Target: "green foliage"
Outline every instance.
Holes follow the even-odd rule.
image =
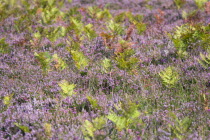
[[[73,30],[74,31],[76,35],[81,35],[83,32],[83,23],[74,17],[71,17],[70,19],[71,27],[70,25],[70,30]]]
[[[196,16],[196,15],[198,11],[199,10],[195,10],[187,12],[183,10],[182,13],[182,17],[186,20],[190,17]]]
[[[1,0],[0,3],[0,20],[7,18],[9,15],[13,14],[18,11],[19,7],[20,9],[19,5],[16,0]]]
[[[57,18],[59,17],[63,17],[64,15],[58,8],[54,7],[50,8],[52,7],[48,7],[48,8],[43,9],[41,16],[42,17],[41,22],[42,24],[46,25],[47,24],[51,24],[56,21]]]
[[[95,38],[96,36],[97,38],[97,35],[93,28],[93,25],[91,24],[86,24],[88,25],[84,26],[84,31],[87,37],[91,40]]]
[[[44,123],[44,127],[45,133],[48,137],[51,137],[52,129],[52,125],[49,123]]]
[[[186,0],[174,0],[174,2],[177,8],[180,9],[182,6],[183,8],[183,6],[186,2]]]
[[[116,23],[112,20],[110,20],[107,25],[108,30],[114,35],[122,35],[124,33],[124,29],[123,28],[120,24]]]
[[[36,32],[32,35],[37,39],[41,39],[42,36],[40,32],[38,31],[39,32]]]
[[[1,38],[0,41],[0,53],[4,53],[3,54],[11,52],[10,51],[10,50],[9,43],[8,45],[5,41],[5,38]]]
[[[91,18],[94,19],[102,20],[105,19],[110,19],[112,16],[109,10],[107,9],[102,9],[104,10],[101,9],[97,6],[91,6],[87,8],[88,13]]]
[[[56,54],[55,53],[52,57],[54,62],[57,63],[55,65],[56,69],[58,69],[62,70],[66,68],[67,66],[67,64]]]
[[[142,22],[143,18],[143,16],[139,14],[134,15],[130,12],[123,12],[119,14],[114,17],[114,21],[118,23],[121,22],[125,21],[127,18],[131,23],[135,23]]]
[[[79,70],[83,70],[87,67],[89,63],[89,59],[87,58],[86,57],[83,53],[83,52],[75,50],[71,50],[70,52],[74,61],[74,62],[76,66]]]
[[[35,52],[34,54],[36,58],[39,62],[44,73],[47,73],[50,69],[50,64],[52,61],[52,56],[48,53],[50,52],[40,52],[39,54]]]
[[[195,2],[195,3],[199,9],[203,9],[205,5],[206,2],[208,2],[208,0],[194,0]]]
[[[100,109],[101,108],[98,103],[97,99],[95,99],[91,96],[87,96],[87,99],[90,103],[93,109]]]
[[[14,94],[12,94],[5,96],[3,99],[3,101],[4,105],[9,106],[13,97]]]
[[[101,117],[98,117],[92,120],[92,122],[88,120],[85,120],[85,121],[82,126],[81,129],[86,140],[89,140],[93,139],[93,140],[95,139],[95,135],[94,133],[98,130],[100,130],[104,128],[106,124],[107,120],[104,116],[99,116]]]
[[[46,36],[50,41],[55,42],[58,38],[63,37],[65,36],[67,31],[65,27],[61,26],[57,27],[52,27],[44,30],[44,31],[46,35]]]
[[[18,123],[14,123],[14,125],[15,125],[25,133],[26,133],[30,132],[29,127],[22,125],[21,125]]]
[[[198,59],[198,61],[203,67],[207,69],[210,68],[210,52],[209,50],[208,54],[204,55],[205,54],[200,53],[200,59]]]
[[[147,29],[146,24],[142,22],[136,22],[138,23],[134,23],[137,30],[137,33],[140,35]]]
[[[108,114],[107,118],[113,122],[116,126],[117,130],[121,131],[123,129],[127,129],[131,128],[137,124],[137,123],[141,123],[141,120],[139,119],[140,113],[138,110],[138,105],[132,102],[132,101],[128,101],[126,102],[118,104],[120,105],[115,105],[116,110],[117,108],[117,113],[116,113],[112,111]]]
[[[160,75],[160,76],[164,85],[169,88],[170,88],[174,87],[177,83],[179,79],[179,75],[178,72],[176,72],[175,68],[170,66],[166,68],[158,74]]]
[[[97,19],[101,20],[104,19],[108,19],[112,18],[112,16],[109,10],[107,9],[103,9],[105,10],[102,10],[96,13],[96,15]]]
[[[34,54],[36,58],[39,62],[40,65],[42,69],[45,74],[49,71],[51,70],[51,62],[52,62],[56,63],[54,65],[56,69],[62,70],[66,68],[67,66],[67,64],[56,54],[55,53],[52,57],[49,53],[50,52],[40,52],[39,54],[35,52]]]
[[[67,98],[65,97],[72,96],[73,94],[77,94],[74,90],[74,88],[77,86],[74,84],[69,84],[69,82],[65,80],[63,80],[57,85],[59,85],[62,91],[61,92],[62,97]]]
[[[173,35],[172,40],[177,50],[178,55],[182,57],[182,56],[187,55],[187,52],[191,52],[194,50],[195,52],[198,48],[198,46],[200,46],[204,49],[206,49],[209,47],[210,43],[210,35],[209,37],[210,29],[210,25],[204,26],[200,25],[202,24],[191,25],[187,24],[185,24],[178,27],[176,29]]]
[[[102,71],[106,73],[110,72],[112,65],[111,60],[107,58],[103,59],[101,63],[102,69]]]
[[[114,21],[117,23],[123,22],[126,18],[126,12],[123,12],[119,14],[114,17]]]
[[[39,30],[33,34],[33,37],[36,39],[40,40],[44,37],[45,37],[51,41],[52,42],[54,42],[58,39],[65,36],[67,32],[67,29],[63,26],[57,26],[57,27],[41,28],[36,29]]]
[[[96,14],[100,12],[101,11],[99,7],[97,6],[91,6],[87,8],[87,9],[89,15],[92,19],[96,18]]]
[[[120,53],[119,54],[115,59],[117,63],[117,66],[121,69],[129,71],[135,68],[137,65],[139,61],[136,57],[132,57],[132,55],[136,52],[132,49],[126,49],[124,52]]]
[[[134,15],[130,12],[126,12],[126,16],[129,20],[131,23],[135,23],[142,22],[143,18],[143,16],[139,14]]]
[[[79,8],[76,6],[71,8],[65,13],[66,18],[67,17],[72,17],[76,15],[79,15],[80,14],[78,10]]]
[[[185,139],[186,137],[186,133],[188,132],[191,125],[191,121],[192,122],[188,117],[186,117],[182,120],[181,120],[172,112],[169,113],[169,114],[172,119],[173,124],[169,123],[168,125],[170,129],[172,134],[172,138],[177,138],[181,140],[181,139]]]

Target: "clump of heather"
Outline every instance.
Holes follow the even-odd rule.
[[[114,1],[94,0],[42,0],[38,1],[26,0],[17,1],[9,0],[1,0],[0,5],[0,104],[0,139],[73,139],[77,140],[116,139],[209,139],[210,130],[209,119],[210,107],[209,103],[210,97],[210,26],[209,22],[210,16],[210,2],[206,0],[174,0],[170,1],[148,0],[135,1],[127,0]]]

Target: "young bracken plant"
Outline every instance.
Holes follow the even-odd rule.
[[[207,69],[210,68],[210,50],[209,53],[205,55],[201,53],[200,54],[200,59],[198,59],[198,61],[203,67]]]
[[[164,70],[159,73],[160,76],[162,80],[163,85],[164,85],[168,88],[170,88],[175,87],[179,79],[179,75],[177,71],[176,71],[174,67],[168,66],[170,67],[165,68]]]
[[[206,0],[106,0],[0,0],[0,123],[0,140],[7,139],[22,139],[26,140],[35,139],[46,140],[50,139],[97,140],[110,140],[171,139],[175,140],[202,139],[209,139],[209,113],[210,109],[209,102],[210,81],[209,77],[210,55],[209,49],[210,43],[210,27],[209,23],[210,3]]]

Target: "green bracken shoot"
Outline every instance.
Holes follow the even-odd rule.
[[[61,93],[62,97],[66,98],[67,97],[69,96],[70,97],[75,94],[77,94],[74,90],[76,86],[75,84],[69,84],[69,82],[65,80],[63,80],[57,85],[59,85],[61,89]]]
[[[101,117],[98,117],[92,120],[92,122],[88,120],[85,120],[85,121],[82,126],[81,129],[85,138],[85,140],[96,140],[95,135],[94,133],[98,130],[100,130],[104,128],[106,124],[107,120],[104,116],[99,116]]]
[[[200,59],[198,59],[198,61],[203,67],[207,69],[210,68],[210,50],[209,53],[205,55],[201,53],[200,54]]]
[[[177,83],[179,79],[179,75],[178,72],[176,72],[175,68],[170,66],[166,68],[158,74],[160,75],[160,76],[164,85],[168,88],[170,88],[174,87]]]

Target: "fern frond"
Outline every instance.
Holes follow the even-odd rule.
[[[179,74],[176,72],[174,67],[168,66],[170,67],[165,68],[164,70],[159,73],[160,76],[164,85],[169,88],[170,88],[174,87],[177,83],[179,79]]]
[[[94,137],[94,133],[96,130],[93,125],[89,120],[85,120],[84,124],[83,124],[81,129],[83,133],[83,134],[85,137],[89,137],[93,138]]]
[[[198,8],[201,9],[204,7],[206,2],[208,2],[208,0],[194,0]]]
[[[63,37],[65,36],[67,31],[65,27],[61,26],[57,27],[56,28],[54,27],[44,30],[44,31],[46,35],[46,36],[50,41],[55,42],[58,38]]]
[[[201,53],[200,54],[200,59],[198,59],[198,61],[203,67],[207,69],[210,68],[210,53],[209,53],[205,55]],[[209,50],[209,52],[210,52],[210,51]]]
[[[140,115],[140,112],[138,110],[138,105],[137,105],[131,101],[127,101],[129,102],[124,102],[117,105],[115,105],[115,109],[116,108],[118,113],[116,113],[112,111],[108,114],[107,118],[113,122],[116,126],[116,127],[120,132],[123,129],[127,129],[131,127],[132,126],[133,126],[137,123],[142,122],[138,119]]]
[[[100,20],[105,19],[110,19],[112,16],[109,10],[108,9],[104,9],[104,10],[96,13],[96,17]]]
[[[67,66],[67,64],[56,54],[55,53],[52,57],[54,62],[55,60],[56,64],[54,65],[56,69],[58,69],[62,70],[66,68]]]
[[[107,117],[107,118],[113,122],[116,126],[116,128],[120,131],[123,129],[128,127],[127,123],[126,122],[126,118],[124,117],[118,116],[116,113],[112,112],[113,113],[109,113]]]
[[[87,96],[87,98],[91,105],[94,109],[100,109],[101,108],[98,103],[98,101],[91,96]]]
[[[97,37],[97,35],[93,28],[93,25],[91,24],[87,24],[84,28],[84,33],[85,31],[86,35],[89,39],[95,39],[93,38]]]
[[[112,20],[110,20],[107,25],[108,30],[109,30],[115,35],[122,35],[124,33],[124,29],[123,28],[120,24],[116,23]]]
[[[85,121],[82,126],[81,129],[85,138],[85,139],[89,140],[90,139],[94,139],[95,137],[94,135],[95,131],[100,130],[106,125],[107,119],[103,116],[99,116],[101,117],[98,117],[92,120],[92,122],[88,120],[85,120]]]
[[[39,62],[43,71],[44,72],[48,72],[50,68],[50,64],[52,60],[52,56],[48,53],[50,52],[40,52],[39,54],[35,52],[34,54],[36,58]]]
[[[81,35],[83,31],[83,23],[74,17],[71,17],[70,20],[71,25],[70,29],[74,31],[76,34],[77,35]]]
[[[204,26],[200,24],[191,25],[189,24],[184,24],[176,28],[173,35],[172,40],[179,56],[183,56],[187,54],[187,52],[193,52],[193,50],[196,54],[197,47],[200,46],[204,49],[207,50],[210,44],[210,39],[209,32],[210,30],[209,25],[205,26]]]
[[[127,13],[123,12],[119,14],[114,17],[114,21],[117,23],[119,23],[123,22],[126,18],[126,14]]]
[[[75,50],[76,51],[72,50],[70,52],[74,61],[75,64],[78,69],[81,70],[85,69],[85,67],[87,67],[89,63],[89,59],[87,58],[86,57],[83,53],[83,52]]]
[[[5,38],[1,38],[0,41],[0,53],[4,53],[3,54],[11,52],[10,51],[10,50],[9,43],[8,45],[5,41]]]
[[[42,17],[41,22],[43,24],[50,24],[56,21],[56,18],[60,16],[61,17],[65,14],[58,9],[59,8],[53,7],[48,7],[44,9],[43,10],[41,16]]]
[[[186,0],[174,0],[174,2],[177,8],[180,9],[186,2]]]
[[[18,123],[14,123],[15,127],[16,126],[24,132],[26,133],[31,131],[30,130],[29,127],[22,125],[21,125]]]
[[[103,71],[103,72],[108,73],[110,71],[112,64],[111,65],[111,60],[107,58],[106,58],[102,60],[101,64]]]
[[[61,94],[63,97],[72,96],[73,94],[77,94],[74,90],[74,88],[77,86],[74,84],[69,84],[68,81],[64,80],[63,80],[57,85],[59,85],[62,91]]]
[[[117,65],[120,69],[126,70],[130,71],[131,69],[135,68],[135,67],[137,64],[138,63],[138,59],[136,57],[132,57],[133,53],[134,55],[134,50],[132,49],[126,49],[124,52],[120,53],[119,54],[115,59],[116,59]]]
[[[3,99],[3,103],[8,106],[9,105],[10,105],[12,99],[14,94],[12,94],[5,96]]]
[[[44,127],[45,133],[48,137],[51,137],[52,129],[52,125],[49,123],[44,123]]]

